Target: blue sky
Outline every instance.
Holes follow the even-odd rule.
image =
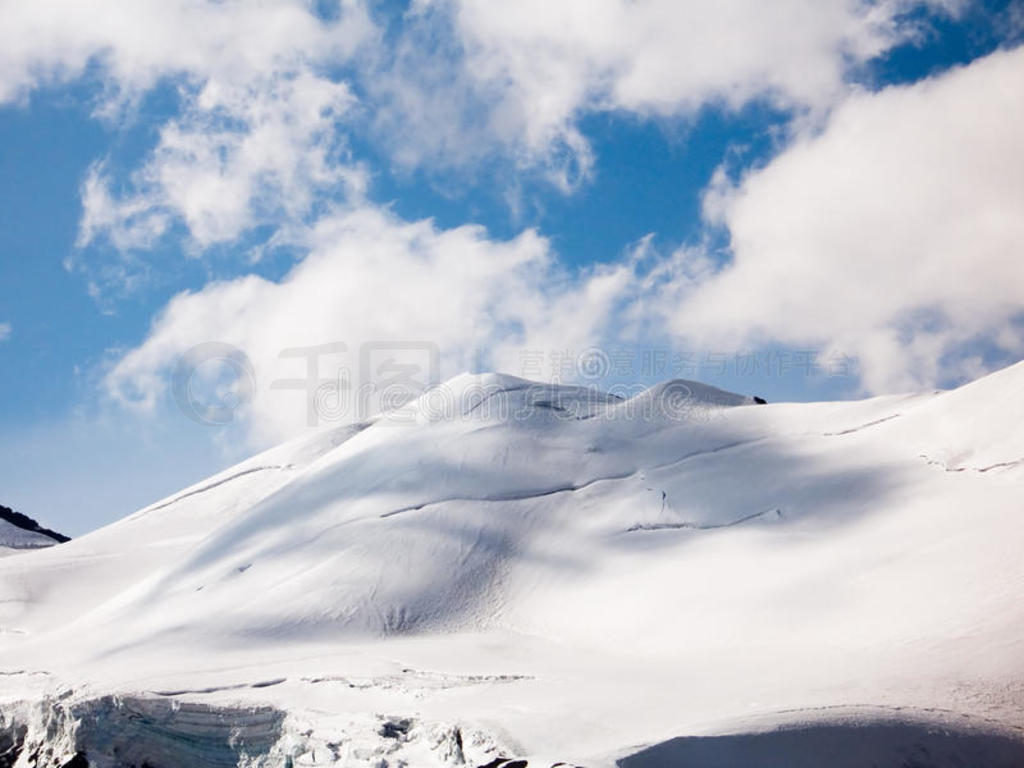
[[[444,375],[469,366],[527,374],[540,355],[543,377],[553,376],[552,356],[598,347],[630,365],[598,383],[643,385],[676,372],[772,400],[818,400],[957,383],[1020,358],[1024,284],[1016,284],[1012,232],[980,246],[991,281],[956,294],[899,289],[928,265],[930,243],[959,237],[907,229],[930,221],[912,184],[918,165],[899,170],[910,188],[886,203],[887,188],[829,187],[836,162],[857,165],[857,138],[837,162],[829,141],[851,125],[880,137],[863,145],[868,168],[890,131],[920,119],[922,135],[946,131],[942,108],[921,103],[984,90],[956,82],[954,71],[993,84],[992,106],[932,148],[941,162],[962,148],[964,167],[989,167],[970,153],[1020,114],[999,77],[1012,79],[1024,16],[1017,2],[865,4],[884,16],[881,30],[863,26],[863,4],[839,2],[804,32],[752,4],[750,28],[706,50],[707,71],[672,46],[631,33],[630,4],[601,0],[625,39],[565,31],[562,19],[547,20],[534,3],[483,20],[456,3],[282,3],[286,22],[229,2],[198,11],[143,4],[122,23],[89,29],[90,19],[66,21],[44,3],[6,26],[21,41],[0,65],[0,330],[0,500],[73,535],[92,529],[306,427],[302,394],[289,391],[263,402],[267,382],[282,375],[281,347],[426,337],[443,351]],[[230,342],[253,359],[262,394],[227,427],[199,426],[175,409],[167,385],[175,359],[202,340]],[[817,229],[828,215],[865,233],[863,248],[889,254],[893,284],[871,271],[862,295],[886,295],[889,302],[833,324],[820,288],[794,286],[786,270],[806,271],[797,258],[838,238],[841,226]],[[361,286],[396,285],[351,313],[316,306],[332,300],[330,289],[297,296],[298,286],[339,280],[338,302],[351,301]],[[1020,148],[987,147],[1005,157],[1007,177],[978,175],[979,201],[998,188],[1011,212],[1021,185],[1009,178]],[[663,27],[678,23],[681,48],[705,18],[653,3],[648,11]],[[176,53],[177,39],[139,49],[151,23],[171,36],[203,28],[194,58]],[[928,272],[971,274],[973,253],[940,254]],[[399,249],[372,257],[350,256],[349,236]],[[412,271],[424,263],[431,280],[419,315]],[[568,2],[565,12],[598,29],[601,12]],[[964,185],[952,166],[920,184]],[[881,199],[893,233],[874,218],[865,200]],[[429,306],[465,308],[444,325]],[[727,45],[747,45],[749,53],[716,62]],[[833,199],[807,223],[797,211]],[[781,34],[809,36],[778,48],[771,43]],[[709,28],[726,39],[733,31],[709,17]],[[671,371],[650,362],[656,358],[687,365]],[[259,30],[250,50],[239,29]],[[167,307],[184,290],[195,300]],[[297,39],[273,32],[287,22]],[[780,237],[773,225],[794,221]]]

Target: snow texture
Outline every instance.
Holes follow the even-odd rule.
[[[865,734],[876,734],[864,753],[879,765],[897,765],[924,744],[936,768],[965,760],[1018,766],[1024,721],[1024,363],[953,391],[884,397],[858,402],[753,405],[753,400],[692,382],[671,380],[627,401],[582,387],[559,387],[495,374],[457,377],[397,411],[280,446],[67,545],[0,559],[0,726],[21,765],[60,766],[82,751],[91,765],[158,764],[185,741],[207,744],[186,761],[193,765],[484,765],[504,758],[592,766],[716,765],[750,747],[792,766],[808,748],[855,754]]]

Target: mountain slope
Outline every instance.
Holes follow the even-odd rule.
[[[1024,727],[1024,595],[1023,444],[1020,437],[1024,364],[953,391],[843,403],[752,405],[753,400],[685,381],[668,382],[627,400],[581,388],[548,386],[500,375],[460,376],[396,412],[280,446],[116,523],[63,546],[0,562],[0,645],[14,697],[33,698],[65,685],[88,692],[170,692],[227,702],[270,702],[313,719],[313,732],[370,733],[370,755],[386,741],[369,712],[407,713],[414,725],[401,750],[426,749],[429,728],[477,727],[481,755],[500,750],[601,765],[637,746],[692,733],[720,732],[747,717],[782,723],[787,709],[819,714],[838,707],[890,712],[947,709],[965,717]]]
[[[69,541],[68,537],[41,526],[36,521],[29,517],[4,506],[0,505],[0,555],[13,553],[23,550],[42,548]]]

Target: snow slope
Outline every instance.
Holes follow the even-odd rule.
[[[116,719],[105,694],[286,711],[275,759],[289,750],[301,764],[483,764],[500,754],[593,766],[674,764],[642,761],[688,736],[770,729],[790,722],[901,718],[904,739],[908,720],[949,722],[1019,738],[1024,722],[1024,397],[1024,363],[953,391],[838,403],[753,405],[753,400],[692,382],[669,381],[626,401],[583,388],[546,386],[503,375],[460,376],[396,412],[283,445],[67,545],[0,561],[0,693],[31,733],[45,731],[38,704],[66,690],[64,722],[80,722],[75,705]],[[54,762],[76,750],[72,728]]]

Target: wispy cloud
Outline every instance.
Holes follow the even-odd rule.
[[[13,328],[11,322],[0,322],[0,343],[1,343],[9,339],[12,333]]]
[[[362,1],[344,0],[334,18],[320,18],[305,1],[275,0],[263,3],[143,0],[128,7],[106,0],[87,0],[73,5],[43,0],[6,9],[0,36],[0,103],[22,101],[34,90],[87,77],[102,84],[94,116],[115,126],[132,111],[124,109],[160,85],[177,91],[176,107],[155,127],[157,140],[138,166],[114,170],[99,157],[82,185],[83,210],[78,247],[115,254],[143,253],[168,236],[183,237],[186,252],[200,253],[211,245],[233,242],[260,226],[272,232],[303,220],[321,197],[358,197],[365,185],[365,172],[348,154],[344,129],[355,98],[340,70],[349,65],[361,47],[374,41],[376,32]],[[105,264],[89,276],[101,289],[119,273],[133,279],[128,260],[118,269]],[[89,258],[69,262],[89,267]]]
[[[275,73],[267,79],[237,83],[208,80],[200,89],[186,91],[184,112],[162,126],[158,143],[143,166],[131,174],[128,193],[118,195],[111,191],[118,184],[103,163],[93,166],[82,188],[83,211],[78,246],[83,247],[103,237],[120,250],[151,248],[176,220],[183,224],[193,245],[200,251],[214,244],[234,241],[258,224],[282,225],[303,221],[322,195],[336,194],[345,199],[358,199],[366,188],[365,172],[349,161],[338,127],[354,100],[347,85],[304,73]]]

